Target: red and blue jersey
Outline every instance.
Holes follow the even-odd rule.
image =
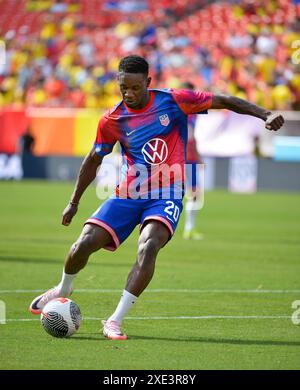
[[[149,103],[143,109],[137,110],[130,108],[122,101],[104,114],[99,123],[94,147],[98,155],[104,156],[111,152],[115,144],[118,140],[121,146],[123,159],[121,180],[116,190],[117,197],[136,198],[168,198],[183,196],[184,192],[184,168],[188,135],[188,115],[206,112],[212,105],[212,94],[208,92],[169,89],[151,90]]]

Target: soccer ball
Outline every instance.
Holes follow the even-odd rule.
[[[46,304],[41,314],[41,322],[46,332],[55,337],[62,338],[69,337],[73,335],[79,328],[81,320],[81,315],[80,310],[77,304],[68,298],[64,298],[60,297],[52,300]]]

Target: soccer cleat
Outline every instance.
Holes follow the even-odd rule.
[[[183,238],[186,240],[202,240],[204,235],[198,232],[194,229],[191,230],[185,230],[183,234]]]
[[[107,338],[113,340],[125,340],[127,339],[127,335],[122,332],[120,328],[120,325],[115,321],[108,321],[103,320],[102,322],[103,328],[103,335]]]
[[[60,294],[60,289],[56,286],[37,297],[32,301],[29,307],[29,311],[33,314],[38,315],[40,314],[47,303],[56,298],[62,297],[61,292]],[[67,296],[71,296],[73,290],[71,290],[69,294],[65,295]]]

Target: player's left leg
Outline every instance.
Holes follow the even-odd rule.
[[[141,219],[141,232],[138,244],[138,251],[136,261],[128,276],[126,285],[118,305],[114,313],[110,316],[108,320],[103,322],[104,327],[103,332],[106,337],[114,339],[125,339],[128,337],[123,334],[120,328],[123,319],[129,310],[136,301],[138,297],[145,289],[153,277],[157,255],[160,249],[169,241],[176,229],[182,210],[182,200],[169,199],[165,200],[161,199],[155,201],[151,200],[144,208]]]
[[[151,280],[154,273],[156,257],[159,251],[168,241],[170,237],[170,233],[167,227],[159,221],[149,220],[144,226],[139,239],[138,246],[138,250],[136,262],[129,274],[126,285],[125,290],[138,297],[145,289]]]
[[[123,319],[129,310],[136,301],[138,297],[144,290],[152,279],[154,273],[156,258],[159,251],[168,241],[170,238],[170,231],[162,222],[154,220],[148,220],[144,225],[139,240],[137,258],[135,263],[128,276],[126,285],[119,303],[114,313],[110,316],[108,320],[103,322],[104,327],[103,332],[106,337],[112,339],[125,339],[128,337],[121,331],[120,326]]]

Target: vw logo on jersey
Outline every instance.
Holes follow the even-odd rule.
[[[149,141],[145,143],[142,149],[142,153],[145,161],[150,164],[152,165],[156,165],[160,164],[164,162],[168,156],[168,150],[167,145],[165,141],[159,138],[154,138]]]
[[[168,114],[164,114],[164,115],[159,116],[159,118],[161,125],[165,126],[165,127],[169,125],[170,121],[169,116],[168,118]]]

